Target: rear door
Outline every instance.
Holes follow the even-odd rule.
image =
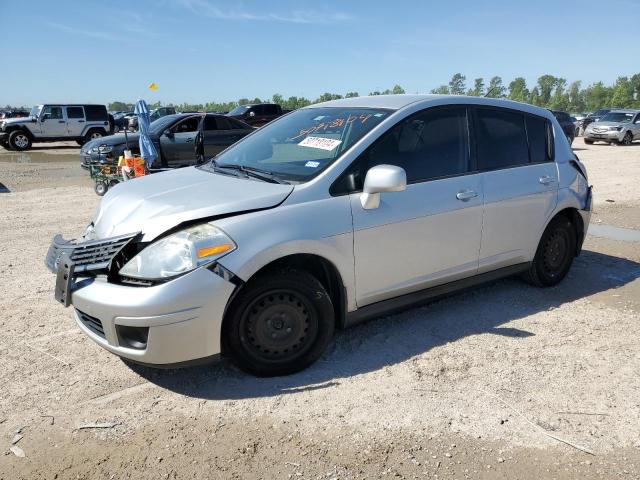
[[[82,106],[66,106],[67,124],[67,132],[70,137],[80,137],[82,134],[86,123],[84,109]]]
[[[479,273],[532,260],[543,230],[557,202],[558,174],[556,165],[553,159],[552,125],[544,118],[509,109],[482,107],[476,107],[474,118],[475,139],[478,167],[481,171],[484,194],[484,212],[483,231],[479,263]]]
[[[471,163],[468,133],[468,109],[463,106],[429,108],[400,122],[381,137],[355,162],[354,176],[363,180],[368,169],[378,164],[393,164],[405,169],[408,183],[406,191],[382,194],[379,209],[363,210],[359,192],[350,195],[354,229],[354,247],[356,282],[356,300],[358,307],[476,274],[482,226],[483,199],[481,182]]]
[[[221,115],[206,115],[204,122],[204,148],[206,157],[215,156],[244,136],[243,131],[233,127],[231,119]]]

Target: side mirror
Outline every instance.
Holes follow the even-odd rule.
[[[365,178],[363,190],[360,198],[363,209],[375,209],[379,207],[380,201],[380,193],[385,192],[397,192],[406,190],[406,171],[402,168],[397,166],[382,164],[374,167],[368,170]]]
[[[169,129],[167,129],[163,132],[163,136],[164,135],[169,138],[173,138],[174,137],[174,133]]]
[[[255,117],[256,115],[257,114],[253,111],[250,111],[249,113],[249,117]]]

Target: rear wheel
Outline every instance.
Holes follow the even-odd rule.
[[[584,138],[584,143],[590,145],[591,145],[595,142],[594,141],[590,139]]]
[[[626,146],[630,146],[633,142],[633,136],[631,132],[627,132],[622,141],[622,144]]]
[[[225,319],[223,330],[225,350],[237,366],[248,373],[260,376],[273,376],[290,374],[302,370],[317,360],[325,350],[334,333],[334,312],[332,303],[322,284],[313,276],[303,271],[293,270],[284,270],[261,276],[249,282],[234,301]]]
[[[22,151],[26,150],[30,148],[32,144],[31,138],[23,131],[18,130],[13,132],[9,135],[9,144],[13,150]]]
[[[105,135],[102,131],[98,130],[91,130],[85,135],[84,139],[84,143],[86,143],[92,140],[99,139],[97,138],[101,138]]]
[[[529,269],[525,274],[525,279],[534,286],[547,287],[556,285],[566,276],[572,264],[577,245],[576,231],[573,225],[565,216],[558,216],[551,221],[544,232],[540,241],[533,261]]]

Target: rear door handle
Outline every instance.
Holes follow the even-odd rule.
[[[556,181],[550,176],[546,175],[539,178],[539,183],[540,183],[544,185],[548,185],[553,183]]]
[[[463,201],[467,201],[478,196],[478,193],[472,190],[463,190],[457,193],[456,196],[457,199]]]
[[[193,140],[193,138],[187,138],[186,141],[188,143],[192,142]]]

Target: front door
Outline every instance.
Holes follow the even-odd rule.
[[[558,176],[557,167],[553,160],[552,125],[544,118],[513,110],[479,107],[474,110],[478,168],[483,171],[481,175],[484,188],[485,203],[484,224],[479,264],[480,272],[525,262],[532,260],[543,230],[551,215],[557,202]]]
[[[168,167],[173,168],[196,164],[195,143],[200,116],[193,116],[185,119],[179,122],[170,129],[170,135],[163,134],[160,139],[162,152]]]
[[[361,179],[369,168],[381,164],[398,165],[406,170],[408,186],[404,192],[382,193],[378,209],[365,210],[360,204],[360,193],[352,193],[350,197],[354,227],[354,247],[356,282],[356,299],[358,307],[472,275],[477,272],[483,214],[483,190],[479,176],[473,173],[469,147],[468,110],[465,106],[429,108],[400,122],[374,143],[354,164]]]
[[[59,106],[44,106],[40,119],[42,135],[44,137],[68,137],[67,128],[67,123],[63,111],[63,107]]]

